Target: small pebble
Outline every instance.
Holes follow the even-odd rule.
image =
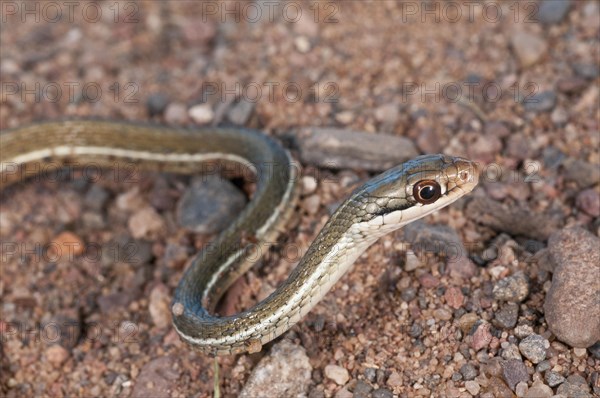
[[[510,389],[514,391],[516,386],[519,382],[528,382],[529,378],[529,375],[527,371],[527,368],[523,362],[515,359],[511,359],[505,361],[502,366],[503,377]]]
[[[561,79],[557,82],[557,89],[561,92],[568,94],[574,94],[580,92],[588,86],[588,82],[584,79],[576,76],[572,76]]]
[[[88,191],[85,196],[84,200],[84,204],[90,209],[99,211],[104,207],[110,195],[108,191],[101,186],[97,184],[93,184]]]
[[[353,391],[353,398],[369,398],[369,395],[373,389],[373,387],[367,383],[361,380],[359,380],[356,384]]]
[[[463,376],[464,380],[473,380],[478,374],[477,370],[472,364],[468,363],[460,367],[460,374]]]
[[[365,368],[364,373],[365,378],[369,381],[373,383],[376,379],[377,373],[377,369],[375,368]]]
[[[166,285],[160,284],[155,286],[150,293],[148,308],[150,314],[153,322],[159,328],[165,328],[171,324],[171,313],[170,309],[171,297],[169,290]]]
[[[562,162],[564,167],[564,175],[567,180],[572,182],[582,189],[590,187],[597,184],[600,179],[600,169],[597,164],[588,163],[580,159],[572,158],[567,158]]]
[[[165,94],[161,93],[152,93],[148,98],[146,102],[146,106],[149,116],[152,117],[162,115],[166,108],[169,102],[168,98]]]
[[[589,347],[588,348],[589,351],[595,359],[600,359],[600,340],[593,345]]]
[[[179,225],[192,229],[196,232],[209,234],[218,232],[226,228],[239,214],[246,205],[246,196],[228,180],[216,175],[203,175],[195,178],[177,203],[176,215]]]
[[[545,373],[545,380],[547,384],[551,387],[555,387],[559,385],[565,381],[565,378],[559,373],[550,370]]]
[[[410,302],[411,301],[416,297],[416,293],[417,293],[416,289],[412,287],[408,287],[408,288],[403,289],[400,294],[401,299],[406,302]]]
[[[157,213],[155,209],[149,206],[147,206],[138,210],[129,218],[128,225],[129,230],[134,238],[138,238],[153,239],[160,235],[165,230],[166,226],[162,217]]]
[[[391,387],[397,387],[402,386],[403,382],[402,376],[397,372],[393,371],[388,378],[386,383]]]
[[[317,180],[312,176],[303,176],[301,181],[302,183],[302,193],[305,195],[311,194],[315,192],[317,188]]]
[[[489,395],[484,398],[496,398],[500,397],[513,398],[514,396],[511,390],[504,381],[496,377],[492,377],[489,381],[487,390]]]
[[[209,104],[199,104],[192,107],[188,110],[188,114],[193,121],[199,124],[207,124],[211,122],[214,117],[214,112],[212,108]]]
[[[85,244],[81,238],[72,232],[68,231],[63,231],[53,239],[48,249],[53,253],[49,253],[56,262],[61,260],[66,261],[73,261],[75,256],[82,255],[85,251]]]
[[[539,93],[534,94],[530,97],[524,100],[524,107],[525,111],[538,112],[546,112],[551,111],[554,107],[557,101],[556,94],[552,91],[544,91]]]
[[[565,125],[569,120],[569,115],[567,111],[563,108],[561,107],[557,107],[552,111],[551,116],[551,121],[557,126],[561,127]]]
[[[164,113],[164,117],[167,124],[175,125],[179,125],[184,124],[188,121],[188,115],[186,106],[182,103],[172,102],[167,107]]]
[[[521,361],[522,359],[519,349],[515,344],[507,343],[509,342],[506,342],[502,343],[502,358],[507,360],[510,359],[515,359]]]
[[[479,319],[476,313],[465,313],[459,320],[459,327],[464,334],[468,333]]]
[[[536,367],[536,372],[541,373],[543,373],[549,370],[552,366],[549,360],[544,360],[540,362],[539,362]]]
[[[337,365],[330,364],[325,367],[324,372],[326,377],[332,380],[339,385],[345,385],[349,381],[350,377],[349,373],[346,369],[342,367]]]
[[[271,397],[306,396],[311,382],[312,367],[308,357],[306,351],[303,347],[293,344],[289,340],[283,339],[275,344],[271,349],[268,354],[261,359],[259,363],[255,366],[238,396],[242,398]]]
[[[516,272],[516,273],[500,280],[493,286],[493,294],[495,299],[516,303],[521,302],[529,295],[529,283],[527,278],[523,272]]]
[[[541,336],[536,334],[532,334],[521,341],[519,345],[519,349],[522,354],[533,363],[536,364],[542,361],[546,358],[546,351],[550,346],[549,341]]]
[[[528,386],[527,382],[520,382],[516,385],[515,389],[515,393],[517,397],[524,397],[528,389]]]
[[[309,41],[307,37],[303,36],[299,36],[294,39],[294,43],[297,50],[301,53],[306,53],[310,51],[311,47],[310,41]]]
[[[562,22],[568,12],[570,5],[570,0],[551,0],[547,1],[541,1],[538,5],[537,14],[537,18],[541,23],[546,24],[556,24]]]
[[[593,80],[597,78],[600,74],[600,69],[598,65],[593,63],[576,63],[572,65],[575,72],[578,76],[588,80]]]
[[[535,381],[531,387],[527,391],[523,396],[525,398],[551,398],[554,394],[551,388],[540,381]]]
[[[377,388],[379,389],[375,389],[372,393],[372,398],[393,398],[393,393],[389,390],[385,388]]]
[[[304,208],[309,215],[315,215],[318,211],[320,207],[321,202],[321,198],[319,194],[314,194],[305,198],[302,202],[302,208]]]
[[[450,286],[446,291],[444,295],[446,302],[450,307],[454,309],[458,309],[462,307],[464,300],[464,296],[459,288],[454,286]]]
[[[442,309],[435,309],[433,314],[436,319],[448,321],[448,320],[452,319],[452,313],[449,311],[445,309],[441,308]]]
[[[524,324],[522,324],[517,326],[514,330],[514,335],[520,339],[522,339],[532,334],[533,334],[533,329],[530,325]]]
[[[585,357],[587,353],[587,350],[584,348],[574,348],[573,351],[574,355],[579,358]]]
[[[510,329],[514,328],[517,322],[519,310],[518,304],[509,302],[502,305],[499,310],[495,312],[494,319],[494,325],[498,327],[506,329]]]
[[[343,125],[347,125],[351,123],[354,119],[354,113],[351,111],[343,111],[335,114],[335,120],[342,124]]]
[[[577,195],[576,202],[577,207],[589,215],[593,217],[600,217],[600,193],[596,190],[591,188],[582,191]]]
[[[575,375],[571,375],[567,380],[558,386],[556,393],[569,398],[591,398],[593,397],[590,393],[586,382],[580,383],[578,382],[571,382],[570,379]]]
[[[56,368],[58,368],[69,358],[70,354],[65,348],[60,345],[52,345],[46,349],[45,354],[47,360]]]
[[[487,347],[492,340],[492,336],[490,332],[490,323],[481,323],[476,330],[472,337],[472,341],[471,346],[476,352],[482,349]]]
[[[523,30],[518,30],[510,38],[512,47],[519,62],[522,68],[526,68],[536,63],[546,54],[548,45],[545,39],[533,33],[529,33]]]
[[[474,396],[476,396],[479,394],[480,390],[480,384],[475,381],[469,380],[465,382],[465,387],[470,394]]]
[[[134,387],[130,397],[134,398],[138,398],[154,396],[162,396],[160,397],[170,396],[172,391],[176,389],[181,376],[181,366],[175,356],[165,355],[154,359],[151,359],[144,364],[136,378]]]
[[[422,266],[423,264],[416,254],[411,250],[407,250],[405,260],[404,267],[405,271],[410,272]]]

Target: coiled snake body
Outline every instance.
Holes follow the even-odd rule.
[[[356,190],[334,213],[286,281],[269,296],[251,308],[236,315],[220,317],[212,314],[218,300],[230,285],[251,266],[248,247],[257,242],[270,243],[282,231],[294,207],[298,195],[296,169],[288,153],[274,140],[254,130],[230,128],[185,129],[130,123],[90,120],[39,123],[0,132],[0,189],[42,169],[40,163],[85,165],[91,161],[97,165],[111,167],[120,162],[134,162],[146,169],[188,173],[196,172],[202,162],[219,159],[237,162],[249,167],[257,176],[256,189],[250,202],[234,223],[218,236],[211,250],[197,254],[186,271],[175,292],[172,307],[174,326],[181,338],[195,348],[212,355],[257,351],[266,343],[283,333],[312,309],[350,267],[361,253],[380,237],[451,203],[472,190],[478,182],[478,170],[474,163],[465,159],[441,155],[424,155],[395,167],[372,179]]]

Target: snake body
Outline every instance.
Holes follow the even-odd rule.
[[[312,309],[369,246],[382,236],[447,205],[471,191],[477,183],[478,171],[474,163],[465,159],[443,155],[425,155],[395,167],[372,179],[356,190],[333,214],[290,275],[271,295],[251,308],[233,316],[214,316],[215,306],[227,288],[255,262],[256,248],[263,250],[283,231],[298,198],[297,168],[288,153],[274,140],[254,130],[234,128],[183,129],[144,124],[91,120],[70,120],[58,122],[45,122],[3,131],[0,135],[0,189],[44,170],[43,164],[58,166],[94,164],[111,168],[120,163],[134,163],[145,169],[184,173],[198,172],[200,163],[221,159],[243,164],[257,176],[256,188],[250,202],[235,221],[207,248],[196,255],[185,272],[175,292],[172,305],[173,325],[183,340],[196,349],[212,355],[259,351],[263,345],[285,332]]]

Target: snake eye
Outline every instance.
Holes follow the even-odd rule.
[[[441,187],[436,181],[432,180],[423,180],[415,184],[413,188],[413,196],[418,203],[425,204],[430,204],[435,202],[441,195]]]

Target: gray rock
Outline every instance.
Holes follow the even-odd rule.
[[[372,398],[393,398],[393,393],[389,390],[385,388],[378,388],[372,392]]]
[[[504,379],[510,388],[514,391],[516,386],[520,382],[528,382],[529,378],[529,375],[527,371],[527,368],[523,362],[519,360],[513,359],[503,361],[502,366],[502,374]]]
[[[493,324],[498,327],[505,329],[510,329],[514,328],[517,322],[519,310],[518,304],[509,302],[504,304],[500,308],[495,314],[495,318]]]
[[[532,334],[521,341],[519,345],[519,349],[523,356],[530,360],[532,363],[536,364],[542,361],[546,358],[546,351],[550,346],[549,341],[541,336],[536,334]]]
[[[539,4],[539,8],[537,13],[537,17],[538,21],[544,24],[554,24],[562,22],[568,12],[570,5],[570,0],[543,0],[537,4]]]
[[[535,368],[537,373],[543,373],[549,370],[552,366],[549,360],[543,360],[537,364]]]
[[[512,236],[516,236],[520,235],[542,241],[546,240],[557,228],[561,221],[557,218],[542,214],[533,212],[525,208],[515,207],[508,208],[500,203],[486,196],[481,197],[475,197],[468,203],[466,213],[470,218],[499,232],[505,232]]]
[[[364,371],[364,375],[367,380],[371,382],[373,382],[376,380],[377,374],[377,369],[375,368],[366,368]]]
[[[467,363],[460,368],[460,374],[463,376],[464,380],[472,380],[478,375],[478,371],[477,370],[472,364],[468,363]]]
[[[98,211],[102,209],[106,203],[109,197],[109,192],[99,185],[93,184],[88,191],[85,196],[84,200],[84,204],[89,208]]]
[[[597,78],[600,74],[600,70],[598,65],[591,63],[576,63],[572,65],[575,72],[578,76],[589,80],[593,80]]]
[[[572,377],[577,375],[570,375],[568,379],[557,388],[557,393],[570,398],[593,398],[589,391],[589,388],[584,378],[582,383],[581,380],[576,380]]]
[[[136,380],[135,385],[131,394],[131,398],[162,397],[171,397],[173,392],[176,388],[180,380],[181,372],[181,367],[177,359],[171,356],[162,356],[147,363],[143,366]]]
[[[152,93],[148,98],[146,102],[147,111],[150,117],[161,115],[163,114],[169,102],[168,98],[165,94],[159,93]]]
[[[494,299],[517,303],[521,302],[526,298],[529,293],[529,281],[523,272],[519,271],[512,275],[498,281],[493,288]]]
[[[589,163],[579,159],[569,158],[563,162],[564,170],[564,176],[567,180],[575,183],[581,188],[587,188],[598,183],[600,180],[600,167],[597,165]]]
[[[369,398],[369,395],[373,389],[369,384],[361,380],[359,380],[356,384],[353,391],[353,398]]]
[[[588,348],[589,352],[597,359],[600,359],[600,341],[599,341],[595,343],[595,344]]]
[[[589,82],[582,78],[577,76],[571,76],[569,77],[563,78],[558,81],[556,86],[559,91],[568,94],[574,94],[578,93],[582,91],[589,86]]]
[[[238,215],[241,210],[245,207],[246,201],[246,197],[229,181],[219,176],[210,175],[208,176],[200,176],[194,179],[191,185],[186,191],[177,204],[177,219],[179,224],[192,229],[196,232],[205,233],[209,234],[219,232],[228,226]]]
[[[549,329],[557,338],[573,347],[586,348],[600,340],[600,277],[600,239],[586,230],[576,227],[561,230],[551,236],[549,240],[548,247],[552,261],[557,265],[552,279],[552,283],[545,300],[544,306],[545,316]]]
[[[502,352],[501,354],[502,358],[507,360],[511,359],[515,359],[521,361],[522,357],[519,351],[519,348],[514,344],[510,344],[512,343],[504,342],[506,343],[502,343]]]
[[[301,157],[304,163],[317,166],[336,169],[351,168],[374,171],[382,171],[419,155],[412,141],[406,138],[384,134],[373,134],[330,128],[301,129],[294,139],[300,151]]]
[[[561,150],[553,146],[548,146],[543,149],[542,154],[544,166],[548,169],[552,169],[556,168],[561,165],[566,156]]]
[[[565,378],[560,374],[556,372],[552,371],[547,371],[545,374],[545,380],[547,384],[551,387],[555,387],[561,384],[565,381]]]
[[[311,382],[311,377],[312,367],[308,357],[304,348],[293,344],[288,340],[284,339],[273,346],[269,354],[262,359],[255,367],[243,388],[239,396],[243,398],[266,397],[280,397],[284,398],[294,396],[306,396]]]
[[[556,94],[552,91],[542,91],[544,92],[537,93],[528,98],[524,99],[523,104],[524,110],[530,112],[546,112],[550,111],[554,108],[557,99]]]
[[[467,252],[460,238],[454,229],[446,225],[440,224],[428,224],[419,219],[419,221],[411,223],[404,227],[404,235],[405,239],[411,246],[412,251],[417,255],[431,253],[441,255],[453,260],[466,255]]]
[[[517,30],[511,37],[511,45],[522,68],[526,68],[538,62],[547,52],[548,45],[545,39],[535,34],[521,30]]]

